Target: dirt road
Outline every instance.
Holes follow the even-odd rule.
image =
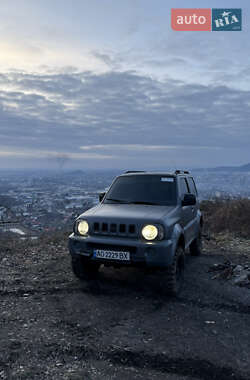
[[[208,272],[208,267],[214,263],[223,262],[224,258],[220,252],[215,253],[210,252],[198,258],[188,257],[184,287],[179,298],[171,299],[159,293],[157,275],[149,276],[138,270],[124,270],[102,269],[98,280],[88,285],[82,284],[71,274],[70,263],[65,244],[49,244],[19,249],[0,250],[0,300],[1,304],[0,317],[0,379],[152,379],[189,380],[193,379],[250,380],[250,290],[231,285],[227,282],[212,279],[212,274]],[[237,260],[241,260],[241,256],[237,255]]]

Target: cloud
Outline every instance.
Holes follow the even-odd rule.
[[[104,51],[106,52],[104,52],[95,50],[93,52],[92,50],[92,55],[100,61],[104,63],[110,71],[111,70],[117,70],[121,69],[121,62],[119,59],[118,54],[113,53]]]
[[[138,151],[149,152],[164,151],[168,150],[185,149],[195,149],[199,150],[210,149],[221,149],[221,147],[211,146],[200,146],[192,145],[194,146],[176,145],[154,145],[134,144],[108,144],[104,145],[97,145],[81,146],[80,149],[84,151],[92,151],[90,150],[98,151],[102,150],[117,151],[126,151],[133,152],[137,153]]]
[[[10,147],[8,148],[0,147],[0,157],[3,158],[7,157],[15,158],[42,159],[46,159],[51,162],[53,162],[60,166],[60,165],[64,165],[67,161],[71,160],[92,159],[96,160],[111,159],[115,157],[112,155],[97,154],[89,152],[90,153],[61,153],[54,151],[49,151],[36,149],[14,150]]]
[[[161,157],[183,161],[197,162],[197,158],[204,160],[220,157],[216,152],[223,150],[225,160],[232,157],[232,149],[240,149],[245,156],[248,150],[250,131],[248,127],[250,114],[250,92],[225,86],[190,84],[168,78],[162,81],[130,71],[122,72],[112,71],[100,74],[74,71],[73,68],[64,73],[36,74],[20,72],[11,72],[0,75],[0,141],[2,155],[9,153],[16,157],[20,154],[39,155],[44,158],[50,154],[67,154],[73,161],[87,158],[95,160],[116,160],[117,165],[130,157],[140,156],[142,160],[152,158],[160,162]]]

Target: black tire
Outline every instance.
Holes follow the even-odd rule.
[[[202,232],[200,228],[197,238],[190,244],[189,250],[191,255],[194,256],[198,256],[202,254]]]
[[[176,250],[175,255],[173,259],[172,265],[170,266],[166,269],[165,278],[165,293],[171,296],[177,296],[179,293],[181,289],[183,281],[184,269],[184,264],[185,256],[183,248],[179,245]]]
[[[91,262],[85,258],[79,255],[77,255],[72,257],[72,268],[74,275],[78,278],[82,280],[88,280],[94,278],[97,274],[100,267],[100,263]]]

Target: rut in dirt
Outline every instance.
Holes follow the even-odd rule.
[[[117,295],[117,290],[115,291],[112,289],[101,289],[99,285],[97,286],[93,285],[89,288],[79,287],[53,287],[45,289],[24,289],[20,288],[15,290],[9,290],[5,289],[0,291],[0,297],[25,297],[39,295],[58,295],[56,294],[68,295],[79,294],[84,293],[99,296],[111,297]],[[203,302],[199,300],[183,298],[179,297],[174,298],[162,295],[157,294],[158,304],[159,304],[158,308],[166,302],[169,303],[179,303],[193,307],[197,307],[200,309],[207,309],[215,311],[223,311],[250,315],[250,306],[239,303],[230,304],[222,303],[213,303]],[[155,301],[156,294],[152,293],[142,295],[146,298],[152,298],[152,301]],[[122,289],[118,289],[118,293],[124,293],[124,288]]]

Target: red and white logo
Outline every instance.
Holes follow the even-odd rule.
[[[201,8],[203,9],[197,8],[176,8],[171,10],[171,25],[173,30],[178,31],[211,31],[211,9]]]

